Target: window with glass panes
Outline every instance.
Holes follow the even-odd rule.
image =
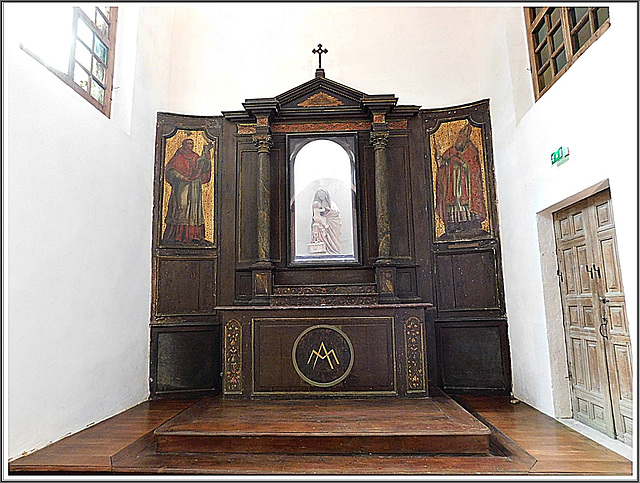
[[[609,7],[527,7],[525,10],[534,88],[537,101],[550,87],[572,64],[609,26]]]
[[[98,5],[81,4],[81,7],[49,6],[34,21],[35,27],[25,34],[25,45],[21,45],[22,49],[32,56],[106,115],[110,116],[117,14],[118,8]],[[43,16],[48,13],[51,17],[49,24]]]

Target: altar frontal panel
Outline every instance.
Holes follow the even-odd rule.
[[[368,317],[252,318],[253,394],[315,394],[376,393],[397,394],[394,330],[394,317]]]

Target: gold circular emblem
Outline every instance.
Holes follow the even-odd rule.
[[[307,328],[300,333],[293,345],[292,354],[293,366],[300,377],[309,384],[316,387],[331,387],[343,381],[349,374],[352,368],[354,360],[354,353],[352,343],[346,334],[337,327],[329,325],[316,325]]]

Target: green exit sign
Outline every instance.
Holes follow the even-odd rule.
[[[558,165],[568,160],[569,154],[569,148],[567,147],[560,147],[559,149],[551,154],[551,164],[554,165]]]

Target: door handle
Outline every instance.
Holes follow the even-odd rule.
[[[609,298],[603,297],[601,298],[601,302],[605,304],[609,302],[611,300],[607,299]]]
[[[600,334],[603,338],[608,339],[608,335],[606,333],[607,324],[607,320],[606,317],[602,317],[603,322],[600,324],[599,329]]]
[[[587,273],[589,273],[591,279],[593,279],[594,278],[592,269],[587,265],[585,265],[585,269]]]

